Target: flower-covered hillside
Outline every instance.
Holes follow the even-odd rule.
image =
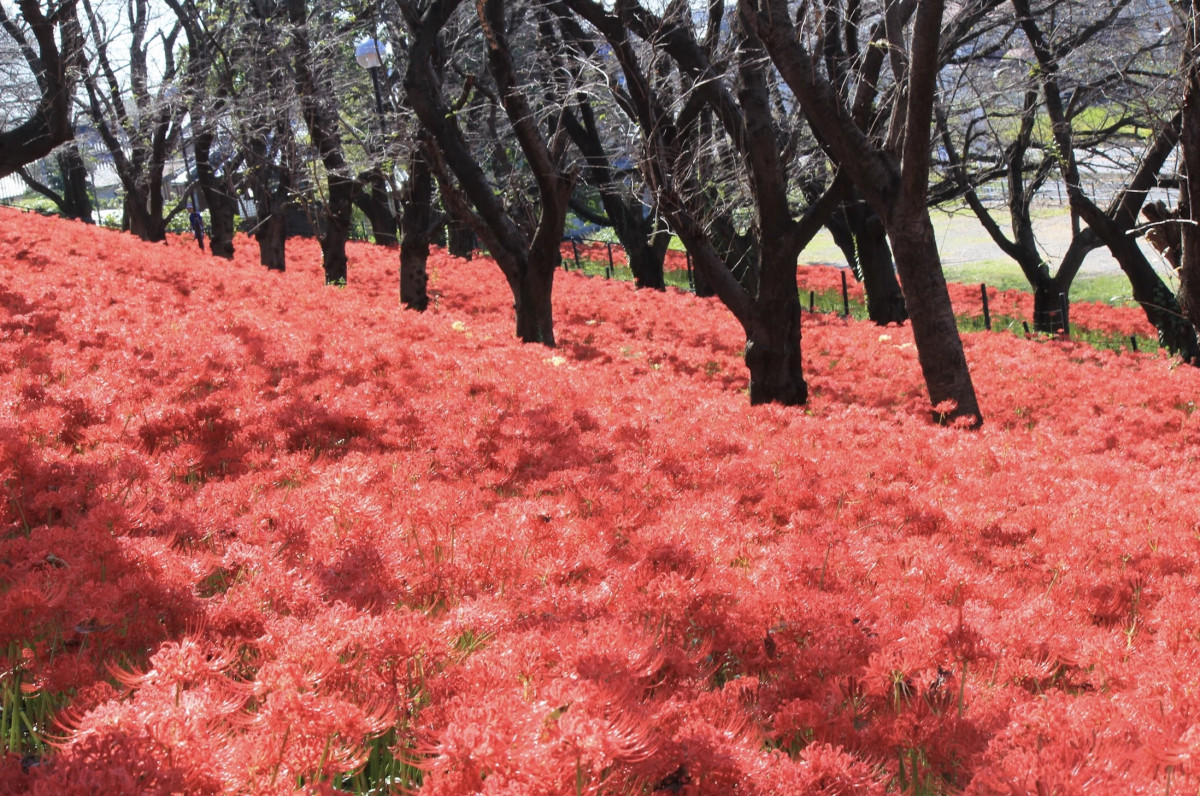
[[[415,790],[421,793],[1151,793],[1200,788],[1200,547],[1199,374],[1168,359],[980,332],[964,338],[987,424],[977,433],[931,426],[909,331],[806,314],[803,355],[813,397],[808,408],[749,407],[737,327],[715,302],[564,273],[555,284],[558,350],[516,343],[507,288],[491,262],[431,259],[432,309],[417,315],[398,306],[395,251],[353,246],[348,287],[324,287],[315,242],[291,242],[286,274],[266,273],[244,240],[234,262],[209,259],[183,239],[152,246],[106,230],[0,211],[0,680],[6,748],[0,793],[248,793]],[[28,731],[54,711],[53,750]]]

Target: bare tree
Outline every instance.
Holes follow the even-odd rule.
[[[180,199],[170,211],[165,208],[164,175],[167,161],[179,141],[186,103],[173,85],[177,72],[174,47],[181,28],[178,21],[170,29],[151,34],[151,16],[148,0],[132,0],[128,10],[129,60],[127,66],[128,83],[123,83],[123,64],[117,64],[110,46],[116,33],[89,0],[82,0],[89,24],[93,69],[83,74],[92,121],[108,149],[124,191],[124,226],[145,241],[164,241],[168,220],[184,208],[185,200]],[[164,65],[162,79],[152,86],[150,71],[150,47],[156,39],[160,43]]]
[[[214,148],[218,143],[219,129],[235,91],[234,85],[238,78],[229,47],[237,19],[236,12],[221,17],[197,6],[194,0],[166,0],[181,26],[187,40],[187,59],[184,79],[189,111],[189,125],[197,174],[196,179],[209,212],[210,252],[215,256],[233,258],[234,220],[238,208],[234,175],[244,157],[229,145],[220,163]]]
[[[622,104],[604,100],[608,88],[590,79],[588,73],[598,69],[597,43],[582,28],[562,3],[554,3],[554,14],[545,6],[538,6],[541,46],[551,52],[558,91],[553,100],[563,103],[562,123],[584,161],[579,188],[590,188],[599,199],[599,210],[578,195],[572,198],[571,209],[584,221],[612,228],[626,253],[627,261],[638,288],[665,289],[664,262],[671,235],[656,208],[645,203],[639,193],[644,184],[632,163],[632,147],[623,133],[625,125],[613,120],[628,119],[636,127],[636,120],[624,115]],[[601,126],[600,117],[608,120],[609,124]],[[629,164],[622,168],[620,159]]]
[[[636,3],[623,3],[610,12],[591,0],[564,1],[605,37],[621,70],[621,79],[609,81],[640,124],[643,140],[643,170],[672,229],[683,239],[700,272],[744,328],[751,403],[804,404],[808,388],[802,375],[800,308],[796,276],[797,257],[843,196],[848,182],[839,178],[802,214],[795,209],[787,123],[772,100],[772,73],[758,37],[742,18],[727,19],[722,3],[711,5],[703,41],[696,38],[685,4],[673,4],[662,18]],[[747,234],[731,229],[728,214],[710,215],[713,171],[702,164],[696,168],[704,148],[698,145],[706,111],[716,121],[733,157],[723,158],[746,186],[755,221]],[[684,80],[682,106],[672,113],[673,98],[661,79],[666,72],[657,59],[666,56],[676,64]],[[728,73],[713,61],[718,38],[725,29],[730,33],[730,50],[721,60],[729,65]],[[640,57],[630,32],[652,48]],[[739,264],[746,269],[740,280],[734,270]]]
[[[1173,145],[1175,124],[1163,116],[1152,97],[1162,93],[1164,53],[1173,42],[1155,29],[1140,31],[1147,8],[1122,2],[1102,7],[1070,0],[1050,0],[1028,13],[1055,29],[1043,59],[1056,65],[1054,70],[1072,155],[1064,158],[1055,132],[1043,123],[1049,114],[1042,100],[1044,70],[1012,14],[997,15],[996,33],[959,58],[954,79],[947,81],[936,115],[944,155],[945,182],[933,188],[934,195],[964,199],[996,244],[1017,263],[1034,290],[1034,325],[1039,331],[1052,332],[1064,327],[1065,298],[1088,253],[1104,245],[1094,228],[1085,225],[1075,204],[1071,209],[1071,242],[1057,264],[1049,262],[1033,226],[1033,204],[1056,178],[1066,185],[1082,186],[1081,158],[1104,165],[1114,197],[1103,213],[1129,233],[1135,231],[1137,210],[1149,187],[1154,187]],[[1002,181],[1011,232],[1003,230],[992,207],[979,195],[982,187],[993,181]],[[1151,136],[1146,147],[1142,135],[1147,130],[1161,131],[1163,138]],[[1118,184],[1116,174],[1127,173]]]
[[[1141,164],[1126,188],[1115,197],[1105,211],[1085,191],[1082,183],[1069,112],[1072,94],[1065,95],[1062,87],[1059,52],[1055,43],[1043,30],[1040,20],[1032,11],[1028,0],[1012,0],[1020,26],[1035,54],[1046,111],[1052,125],[1056,157],[1059,161],[1071,207],[1089,226],[1113,255],[1130,281],[1134,296],[1158,331],[1160,343],[1170,351],[1180,354],[1186,361],[1200,364],[1200,347],[1195,328],[1184,315],[1177,299],[1151,265],[1132,234],[1147,193],[1157,182],[1157,176],[1180,136],[1181,118],[1178,114],[1159,125],[1147,148]]]
[[[76,82],[82,62],[82,34],[77,20],[75,0],[51,3],[46,11],[38,0],[17,0],[18,15],[13,15],[0,3],[0,26],[19,49],[36,82],[37,92],[33,106],[15,127],[0,130],[0,177],[7,176],[27,164],[39,159],[73,137],[73,108]]]
[[[230,60],[243,88],[231,96],[228,108],[230,121],[245,167],[239,183],[242,190],[250,195],[255,211],[251,231],[259,248],[260,262],[270,270],[286,270],[285,242],[288,229],[288,213],[293,206],[298,162],[293,121],[296,88],[284,36],[287,16],[284,0],[250,0],[238,20],[230,47]]]
[[[518,211],[514,213],[500,199],[494,182],[485,174],[444,94],[445,60],[439,53],[439,37],[462,0],[435,0],[425,8],[400,0],[403,16],[412,24],[410,58],[404,82],[407,99],[429,136],[428,156],[444,200],[457,216],[466,220],[477,236],[482,240],[504,274],[514,298],[517,334],[522,340],[553,346],[552,293],[554,272],[561,261],[560,247],[575,175],[566,169],[567,137],[559,124],[553,127],[559,131],[547,140],[538,122],[539,118],[520,83],[512,51],[508,17],[503,0],[479,0],[476,10],[485,48],[488,75],[495,85],[495,100],[506,116],[535,187],[533,197],[513,196]],[[493,149],[493,156],[504,161],[508,153]],[[467,81],[467,92],[478,83],[473,79]],[[536,212],[530,212],[536,197]]]
[[[838,92],[847,83],[822,71],[809,39],[796,29],[785,0],[740,0],[740,7],[811,122],[830,157],[845,171],[879,216],[887,232],[898,267],[921,366],[936,420],[944,422],[961,417],[978,426],[982,420],[940,263],[933,227],[926,207],[930,165],[930,132],[939,62],[939,41],[944,3],[939,0],[886,0],[881,9],[897,96],[888,126],[879,141],[857,125],[856,105],[875,88],[867,80],[858,84],[858,99]],[[883,48],[873,46],[862,60],[863,65],[883,56]],[[906,23],[912,18],[911,32],[906,34]]]
[[[322,228],[319,233],[326,284],[345,284],[347,276],[346,244],[349,237],[356,186],[343,152],[334,90],[328,64],[314,54],[309,26],[309,12],[306,0],[287,0],[288,19],[292,26],[291,50],[297,90],[301,100],[301,112],[310,139],[318,152],[325,171],[326,189]],[[330,9],[323,9],[320,14],[328,14]]]

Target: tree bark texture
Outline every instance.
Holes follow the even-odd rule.
[[[1180,259],[1180,299],[1181,309],[1195,327],[1200,329],[1200,226],[1200,163],[1200,62],[1197,51],[1200,44],[1198,29],[1200,22],[1200,0],[1190,0],[1184,7],[1186,26],[1183,71],[1185,78],[1182,129],[1180,142],[1186,179],[1185,188],[1191,223],[1182,224],[1180,232],[1182,255]]]
[[[198,183],[209,212],[209,247],[212,255],[232,260],[234,253],[235,216],[237,209],[236,197],[227,177],[218,178],[211,162],[211,150],[216,136],[210,131],[205,131],[196,136],[193,147],[196,161]]]
[[[88,186],[88,173],[76,143],[72,142],[58,152],[56,158],[63,184],[62,193],[62,209],[67,217],[83,221],[90,224],[94,222],[92,201]]]
[[[402,241],[400,248],[400,296],[402,304],[409,309],[424,311],[428,306],[427,283],[427,262],[432,238],[445,217],[435,211],[433,205],[434,193],[433,178],[422,144],[414,148],[409,160],[408,180],[401,194],[402,213],[401,218]]]
[[[896,276],[896,268],[883,224],[878,215],[862,200],[846,202],[838,213],[839,218],[831,227],[831,232],[838,227],[835,239],[863,284],[867,299],[868,318],[875,324],[903,323],[909,318],[901,288]]]

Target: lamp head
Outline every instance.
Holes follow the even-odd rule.
[[[357,45],[355,51],[355,58],[359,65],[368,69],[377,68],[382,66],[382,56],[385,49],[384,43],[372,38],[367,38]]]

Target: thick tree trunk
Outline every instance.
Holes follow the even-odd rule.
[[[527,258],[519,258],[506,251],[497,251],[493,256],[505,276],[513,295],[517,337],[524,343],[539,343],[554,348],[556,342],[553,330],[552,297],[554,273],[562,260],[558,246],[540,245],[536,242],[531,247]]]
[[[258,225],[254,235],[260,249],[260,263],[270,270],[283,272],[286,267],[286,252],[285,248],[286,234],[286,206],[278,205],[265,219],[260,216]]]
[[[915,344],[936,422],[942,423],[967,417],[973,426],[981,425],[982,419],[941,266],[934,230],[925,207],[914,208],[897,208],[888,225],[888,235],[899,269],[905,301],[910,313]],[[944,409],[947,402],[954,405]]]
[[[430,249],[430,238],[426,236],[409,235],[405,234],[400,247],[400,295],[402,304],[406,307],[418,311],[424,311],[428,306],[427,281],[427,262]]]
[[[1034,281],[1033,327],[1036,332],[1054,334],[1061,332],[1065,328],[1063,314],[1063,302],[1061,296],[1069,294],[1069,285],[1062,286],[1058,279],[1043,276]]]
[[[127,194],[124,200],[125,211],[128,221],[128,230],[137,237],[146,242],[160,242],[166,240],[164,219],[160,215],[156,216],[145,208],[145,199],[132,194]]]
[[[656,222],[642,228],[642,235],[628,242],[618,234],[626,253],[628,264],[633,274],[636,288],[642,289],[665,290],[664,260],[671,236],[667,232],[659,230]]]
[[[519,339],[527,343],[539,343],[553,348],[556,344],[553,328],[552,303],[553,273],[545,274],[538,269],[530,267],[526,269],[524,274],[515,287],[514,300],[514,307],[516,315],[516,333]]]
[[[226,259],[232,259],[234,255],[234,246],[236,202],[232,196],[224,191],[220,186],[215,186],[211,191],[203,191],[210,215],[209,242],[210,254]]]
[[[909,317],[902,290],[896,276],[896,269],[883,225],[877,214],[864,203],[852,218],[851,224],[855,237],[864,287],[867,296],[869,320],[879,325],[905,322]]]
[[[554,276],[561,263],[561,250],[559,245],[562,235],[562,226],[560,222],[557,234],[543,230],[535,238],[530,247],[528,258],[520,272],[514,292],[514,305],[516,313],[517,336],[525,343],[539,343],[553,348],[556,344],[553,327],[552,298]],[[561,208],[562,217],[565,221],[566,199],[564,195]]]
[[[473,257],[474,251],[477,247],[477,238],[469,226],[461,220],[451,216],[446,225],[447,249],[451,255],[469,260]]]
[[[94,223],[92,201],[88,189],[88,174],[84,162],[76,144],[72,143],[59,151],[56,157],[63,183],[62,194],[64,214],[69,218],[80,220],[90,224]]]
[[[328,182],[328,204],[326,210],[326,228],[320,238],[325,276],[325,284],[330,285],[345,285],[347,280],[347,262],[346,245],[349,238],[352,218],[354,185],[351,180],[335,175],[330,175]]]
[[[211,163],[211,149],[215,136],[210,132],[202,132],[196,138],[194,144],[198,182],[209,211],[209,247],[212,255],[232,260],[234,253],[235,218],[237,207],[236,198],[231,190],[216,175]]]
[[[761,284],[752,311],[752,320],[747,331],[745,359],[750,375],[750,404],[778,403],[785,405],[801,405],[807,403],[808,389],[802,373],[801,342],[801,309],[791,246],[764,252]]]
[[[402,206],[401,225],[403,235],[400,250],[400,298],[405,307],[423,312],[428,306],[427,285],[427,261],[432,237],[436,227],[435,219],[437,215],[433,208],[433,178],[427,161],[420,147],[415,147],[410,158],[408,180],[401,197]]]
[[[708,298],[715,296],[717,293],[715,288],[711,281],[703,270],[693,265],[692,272],[692,279],[694,292],[697,297]]]

